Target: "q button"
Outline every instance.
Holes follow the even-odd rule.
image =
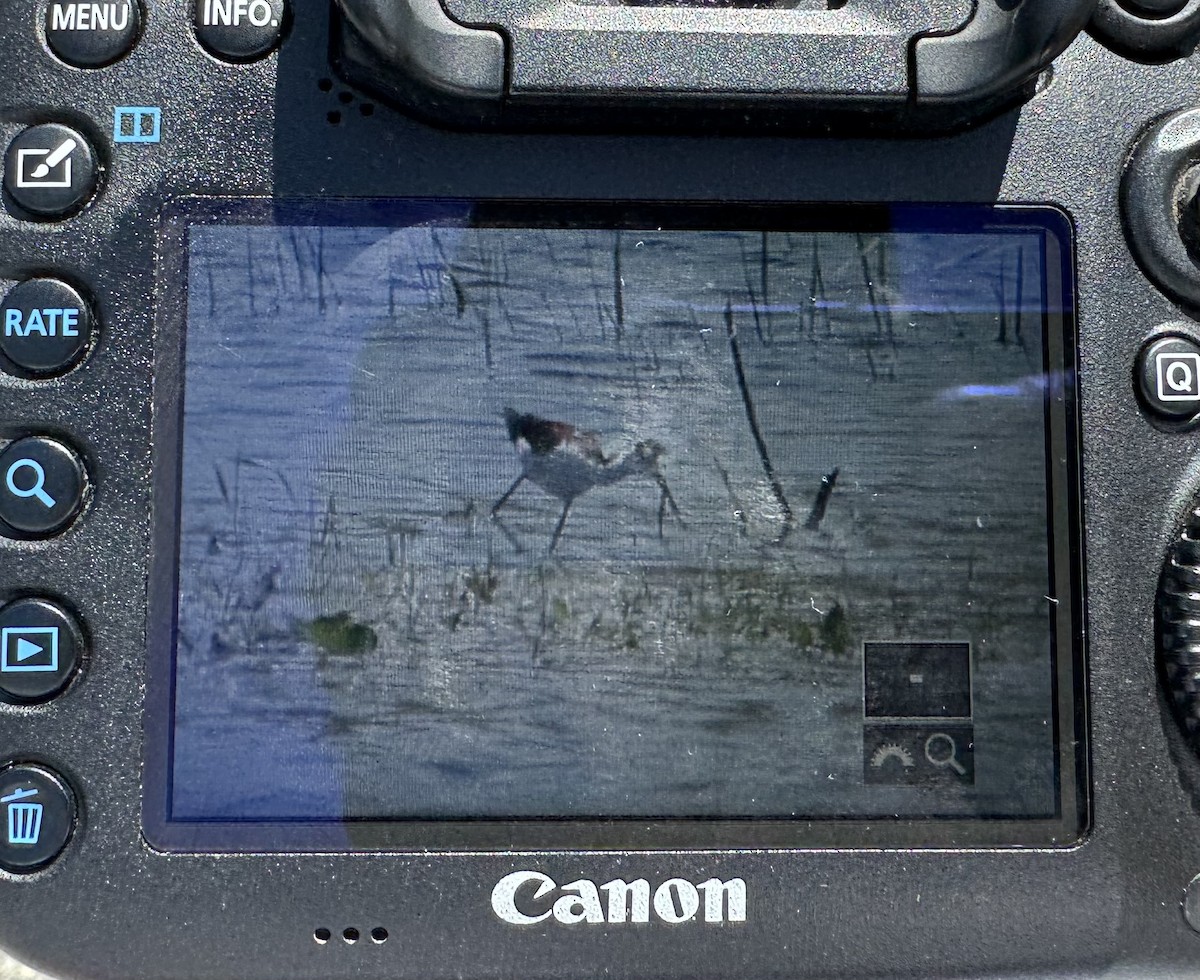
[[[60,533],[75,519],[82,507],[87,486],[87,476],[81,459],[74,451],[56,440],[43,436],[32,436],[13,441],[0,455],[0,533],[17,538],[45,538]]]
[[[1196,419],[1200,414],[1200,343],[1182,334],[1159,334],[1144,345],[1139,355],[1135,375],[1136,385],[1143,407],[1152,415],[1165,422],[1183,423]]]

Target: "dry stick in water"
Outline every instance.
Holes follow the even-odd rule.
[[[1005,277],[1006,267],[1002,262],[999,272],[999,281],[994,288],[999,310],[999,331],[996,339],[999,344],[1004,345],[1008,344],[1007,331],[1008,314],[1007,307],[1007,294]]]
[[[784,515],[784,527],[777,541],[782,541],[791,530],[794,516],[775,471],[757,419],[756,411],[746,381],[734,320],[731,300],[727,300],[725,315],[726,326],[732,359],[748,422],[763,468],[771,487]]]
[[[615,321],[618,339],[622,336],[625,324],[625,312],[624,283],[621,256],[620,237],[618,232],[615,238],[612,252],[613,266],[613,302],[615,313]]]
[[[810,336],[815,336],[815,331],[818,308],[821,312],[827,336],[832,336],[832,323],[829,311],[820,263],[817,238],[814,234],[812,241],[812,271],[810,287],[810,318],[808,326]]]
[[[878,305],[873,274],[870,268],[867,252],[867,245],[861,233],[856,235],[859,253],[870,306],[875,323],[877,336],[882,336],[884,332],[884,323]]]
[[[494,368],[494,360],[490,318],[486,309],[480,310],[480,320],[484,347],[485,363],[490,375]]]
[[[769,308],[770,301],[769,278],[769,241],[767,232],[763,230],[761,234],[760,251],[760,295],[764,304]]]
[[[727,470],[723,467],[718,459],[714,455],[713,460],[714,466],[721,478],[733,509],[733,513],[738,519],[740,523],[739,531],[742,536],[746,536],[748,532],[748,524],[745,509],[737,497]]]
[[[760,343],[767,343],[763,328],[759,305],[759,298],[755,294],[755,289],[750,277],[750,260],[746,250],[746,246],[743,241],[742,248],[742,264],[746,272],[746,290],[750,301],[756,334]],[[759,257],[765,264],[765,253]],[[766,303],[765,292],[762,297],[763,302]]]
[[[835,468],[828,474],[822,477],[821,486],[817,494],[810,514],[805,523],[805,528],[811,530],[818,530],[821,522],[824,518],[828,503],[834,489],[839,473],[839,468]]]
[[[1024,261],[1023,248],[1018,250],[1015,291],[1016,299],[1014,328],[1016,341],[1021,348],[1025,349],[1025,343],[1022,333],[1022,325],[1024,282]]]

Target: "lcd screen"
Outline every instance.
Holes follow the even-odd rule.
[[[256,843],[250,825],[285,825],[291,847],[319,824],[409,826],[401,841],[439,842],[437,827],[507,826],[504,842],[539,839],[519,826],[738,825],[727,844],[753,844],[756,827],[838,822],[848,843],[864,821],[925,824],[917,843],[945,843],[945,826],[996,825],[987,841],[1009,844],[1075,840],[1080,824],[1077,718],[1079,616],[1069,224],[1058,211],[1030,208],[742,208],[362,202],[190,207],[167,222],[188,286],[179,318],[181,398],[166,398],[176,522],[170,529],[165,673],[160,806],[147,817],[160,841],[206,842],[205,827],[243,828],[220,839]]]

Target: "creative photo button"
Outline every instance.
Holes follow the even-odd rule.
[[[128,54],[137,41],[141,27],[141,10],[136,0],[104,0],[100,2],[81,2],[77,0],[52,0],[45,7],[45,30],[47,42],[54,55],[67,64],[81,68],[100,68],[113,63]]]
[[[6,295],[0,305],[0,366],[9,373],[30,377],[46,377],[64,373],[76,364],[86,352],[94,325],[90,306],[76,289],[60,281],[51,279],[34,279],[19,284]]]
[[[52,699],[64,690],[79,667],[84,645],[82,632],[74,618],[60,606],[46,599],[21,599],[0,609],[0,698],[16,703],[35,703]]]
[[[65,529],[78,514],[83,502],[87,479],[83,464],[77,453],[56,440],[41,435],[17,440],[0,453],[0,532],[10,536],[36,538],[51,536]]]
[[[29,873],[45,866],[57,858],[69,841],[75,829],[77,808],[74,795],[63,779],[45,767],[27,764],[10,766],[0,771],[0,868],[15,874]]]
[[[247,62],[266,56],[278,45],[286,25],[288,10],[286,0],[195,0],[195,30],[200,43],[216,57],[233,62]]]
[[[1172,334],[1160,336],[1147,343],[1139,353],[1135,374],[1136,383],[1143,406],[1152,414],[1166,421],[1183,422],[1200,415],[1200,344],[1186,336]]]
[[[95,152],[83,135],[70,127],[60,124],[44,124],[31,127],[20,133],[9,146],[5,160],[3,185],[6,194],[20,208],[32,215],[47,219],[65,218],[82,208],[95,194],[99,180],[99,165]]]

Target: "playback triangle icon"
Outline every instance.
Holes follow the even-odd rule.
[[[18,662],[23,662],[41,654],[44,652],[44,648],[37,644],[29,641],[23,638],[18,638],[16,646],[16,656]]]
[[[63,642],[59,626],[18,626],[0,628],[0,675],[33,674],[58,674],[60,665],[60,648]],[[10,686],[15,682],[5,676],[5,684],[0,684],[0,689],[11,694]]]

